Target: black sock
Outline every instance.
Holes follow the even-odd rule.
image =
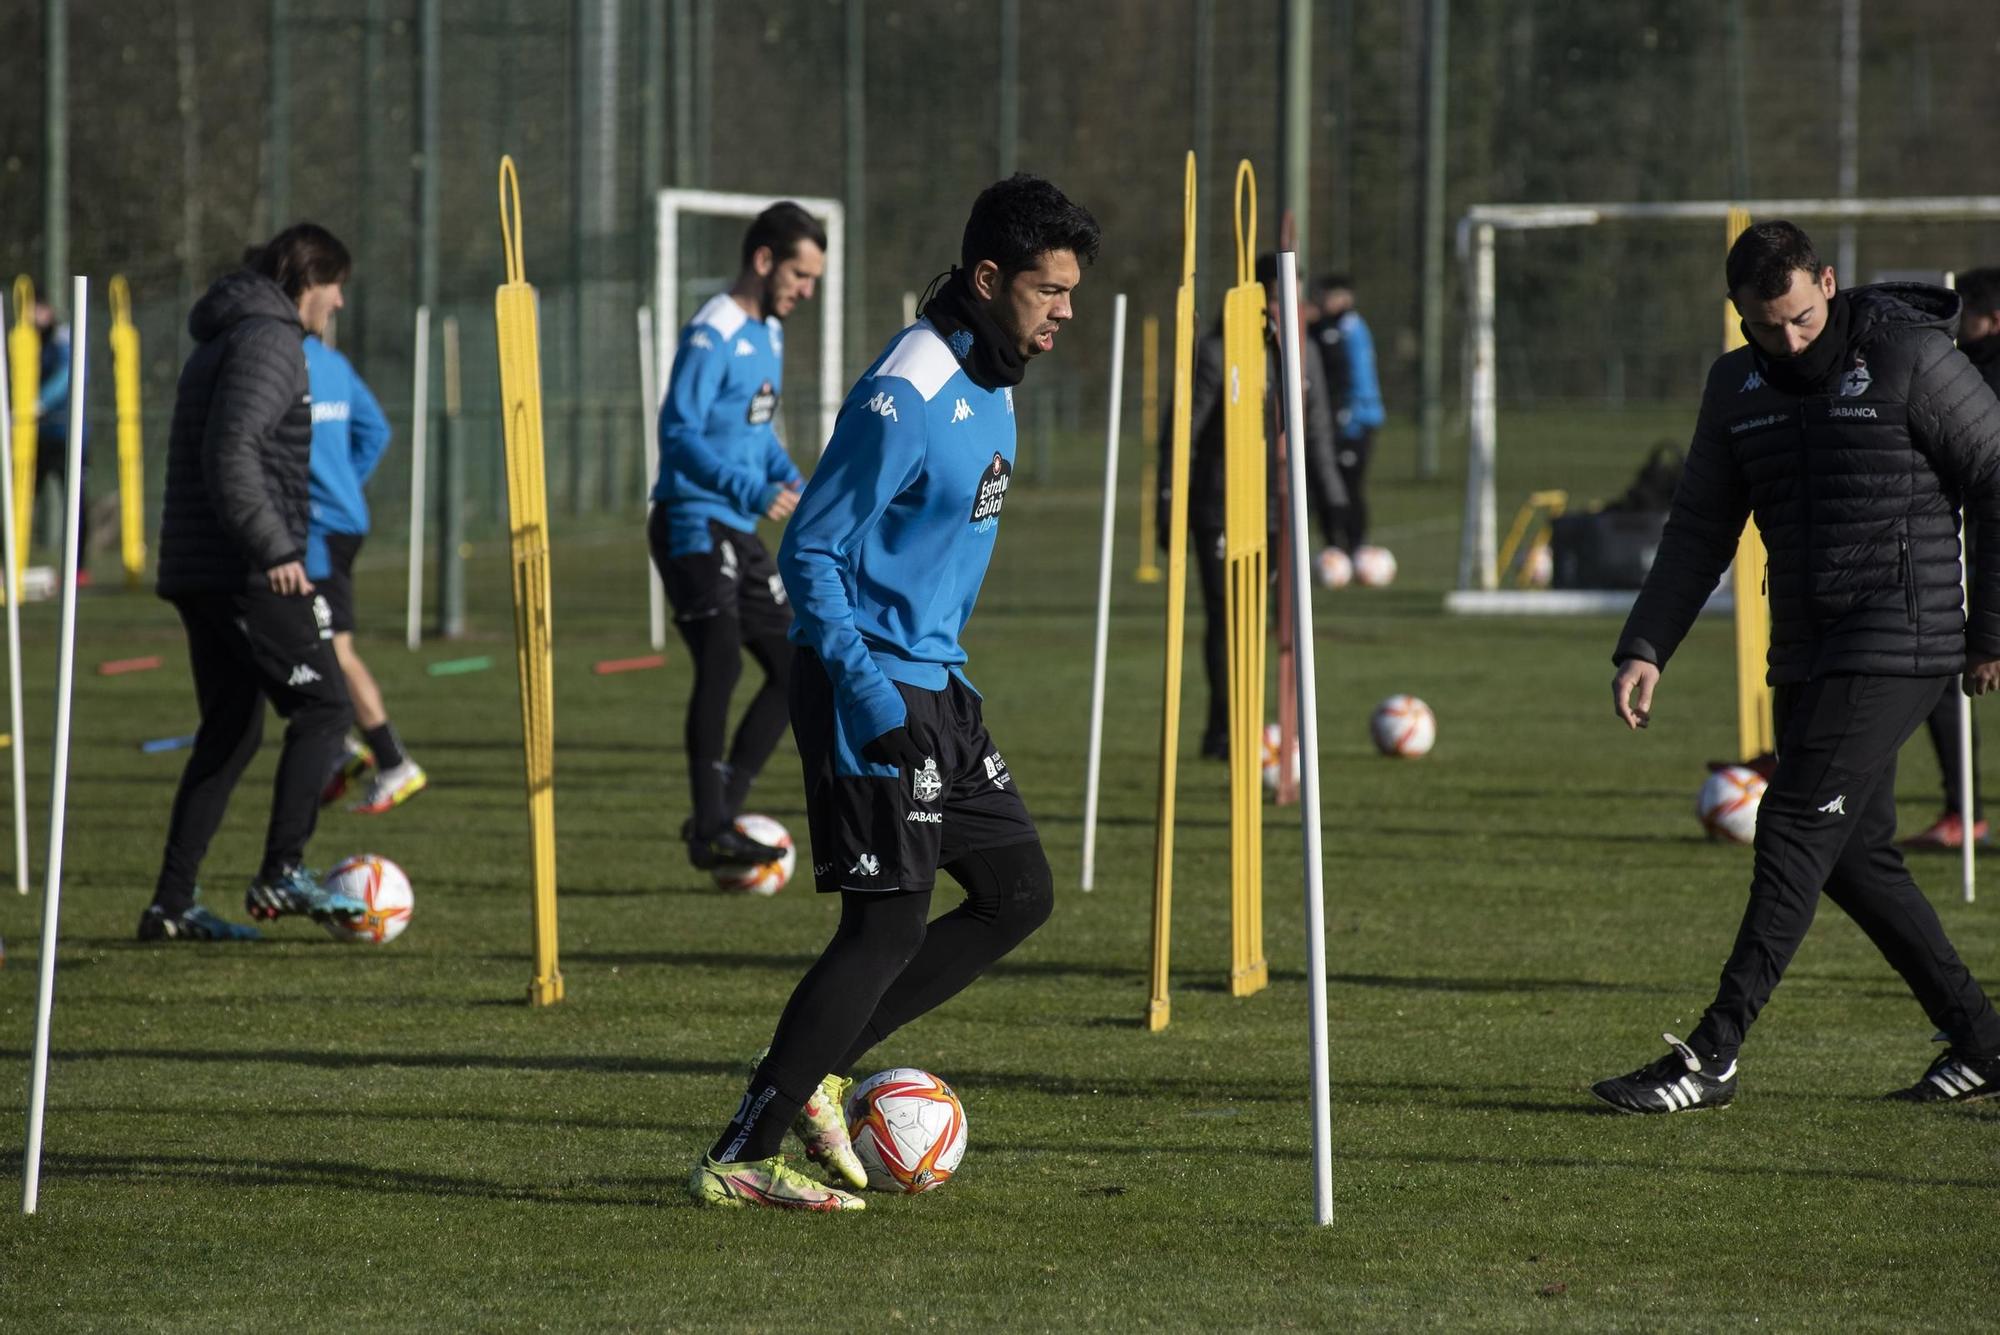
[[[373,755],[377,769],[385,771],[403,763],[407,758],[392,722],[385,720],[379,727],[363,729],[363,735]]]
[[[806,1097],[786,1095],[761,1067],[744,1093],[737,1111],[708,1154],[716,1163],[753,1162],[769,1158],[779,1152],[784,1136],[803,1105]]]
[[[693,835],[698,839],[710,839],[722,833],[731,823],[726,794],[731,768],[721,759],[690,758],[690,784],[693,800]]]

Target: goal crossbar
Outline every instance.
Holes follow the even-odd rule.
[[[1457,238],[1472,304],[1467,357],[1469,433],[1466,504],[1457,581],[1459,590],[1498,589],[1495,461],[1498,441],[1497,368],[1495,341],[1495,239],[1498,232],[1581,227],[1616,221],[1725,222],[1731,210],[1739,207],[1754,217],[1806,218],[1841,222],[1892,221],[1934,223],[2000,220],[2000,195],[1858,199],[1828,198],[1550,204],[1480,204],[1469,209],[1458,224]]]

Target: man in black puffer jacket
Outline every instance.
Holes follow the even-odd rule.
[[[1972,588],[1970,625],[1962,608],[1957,530],[1960,501],[1983,524],[2000,518],[2000,402],[1952,341],[1960,302],[1952,291],[1918,284],[1885,284],[1837,294],[1834,275],[1795,225],[1774,221],[1749,228],[1729,251],[1725,276],[1750,346],[1723,355],[1711,367],[1691,447],[1658,553],[1615,651],[1614,707],[1629,728],[1646,727],[1659,675],[1733,556],[1745,519],[1753,513],[1767,546],[1777,766],[1759,806],[1749,903],[1714,1000],[1686,1043],[1667,1034],[1671,1052],[1629,1075],[1598,1082],[1592,1092],[1621,1111],[1656,1114],[1722,1106],[1735,1096],[1737,1049],[1810,926],[1821,890],[1858,924],[1901,975],[1950,1046],[1900,1098],[1921,1102],[1965,1101],[2000,1094],[2000,1017],[1953,948],[1895,847],[1895,756],[1955,677],[1976,694],[2000,686],[2000,543],[1984,544]]]
[[[277,235],[247,266],[218,280],[190,313],[189,330],[197,344],[180,378],[170,432],[157,587],[185,623],[201,722],[173,804],[162,871],[139,925],[140,940],[256,940],[257,930],[226,921],[197,902],[196,874],[237,781],[259,746],[266,699],[287,719],[262,864],[246,895],[246,909],[257,918],[306,913],[320,921],[363,915],[365,903],[327,890],[300,863],[317,817],[320,790],[352,719],[325,600],[314,592],[303,567],[308,524],[311,405],[303,339],[325,330],[351,266],[347,250],[329,232],[303,223]]]

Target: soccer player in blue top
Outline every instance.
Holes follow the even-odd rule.
[[[694,812],[681,831],[695,867],[773,862],[782,851],[750,839],[733,826],[748,790],[785,729],[791,614],[784,585],[756,533],[758,519],[784,521],[798,503],[801,477],[773,428],[782,387],[783,320],[813,291],[824,270],[826,237],[822,226],[799,205],[784,201],[757,215],[744,236],[740,271],[730,289],[705,303],[683,329],[658,423],[660,467],[647,528],[650,549],[695,671],[684,731]],[[763,669],[765,680],[743,715],[725,759],[724,744],[730,701],[746,648]]]
[[[353,707],[355,722],[366,741],[365,748],[350,739],[340,765],[322,791],[322,805],[331,805],[374,769],[369,785],[351,809],[364,814],[384,814],[427,787],[427,774],[406,752],[383,704],[380,689],[353,642],[356,625],[352,573],[354,562],[370,528],[370,514],[364,489],[390,441],[390,428],[378,402],[348,360],[315,336],[306,337],[304,348],[311,390],[310,516],[305,560],[307,576],[325,598],[330,614],[334,648]]]
[[[814,880],[819,891],[841,895],[841,916],[832,940],[795,990],[733,1118],[690,1176],[690,1193],[702,1204],[825,1210],[859,1209],[865,1177],[849,1143],[841,1106],[851,1066],[886,1036],[955,995],[1047,920],[1054,883],[1035,825],[982,719],[980,697],[966,679],[961,638],[992,553],[1016,458],[1013,388],[1072,316],[1072,294],[1100,245],[1096,220],[1047,181],[1019,174],[980,194],[964,232],[960,259],[917,323],[900,332],[846,396],[834,433],[788,529],[777,559],[794,607],[791,718],[804,767]],[[787,1166],[778,1151],[788,1128],[837,1181],[828,1187]],[[967,898],[935,921],[926,921],[939,868],[963,886]]]
[[[1347,500],[1339,505],[1321,496],[1321,525],[1330,545],[1351,556],[1368,541],[1369,512],[1366,497],[1366,479],[1376,431],[1385,420],[1370,329],[1355,307],[1354,281],[1342,274],[1321,277],[1313,287],[1320,317],[1308,329],[1309,340],[1318,348],[1334,398],[1338,441],[1335,458]]]

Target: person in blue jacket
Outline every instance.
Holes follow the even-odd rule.
[[[385,708],[380,689],[354,644],[356,622],[352,570],[371,523],[364,489],[391,440],[389,426],[379,404],[349,361],[315,335],[303,341],[311,392],[310,517],[306,550],[306,574],[328,604],[335,651],[366,747],[348,738],[346,755],[321,793],[323,806],[339,801],[351,787],[367,779],[367,786],[350,810],[367,814],[384,814],[426,788],[427,773],[407,754]]]
[[[760,213],[744,234],[739,272],[730,289],[706,301],[682,330],[658,421],[659,469],[647,531],[650,551],[694,667],[684,730],[693,812],[681,829],[691,863],[698,868],[759,864],[780,859],[782,851],[749,838],[734,827],[750,787],[785,730],[790,614],[785,588],[755,529],[760,518],[783,522],[798,502],[801,477],[774,428],[782,386],[783,321],[814,289],[825,268],[825,231],[804,208],[784,201]],[[731,698],[745,649],[759,662],[765,677],[724,753]]]
[[[52,481],[60,488],[66,481],[68,424],[72,377],[71,362],[71,329],[47,302],[37,301],[31,316],[40,339],[39,390],[37,409],[36,465],[30,504],[31,517],[46,486]],[[90,517],[87,494],[79,508],[79,566],[76,578],[79,586],[89,586]],[[88,466],[88,425],[86,409],[83,480],[87,492]],[[63,538],[59,526],[54,538],[59,546]],[[24,548],[20,555],[24,562],[29,552]]]
[[[1047,920],[1053,904],[1053,878],[1036,828],[967,679],[961,638],[990,562],[1015,465],[1015,388],[1029,361],[1050,350],[1072,314],[1072,295],[1100,243],[1096,220],[1046,180],[1019,174],[982,192],[965,227],[960,259],[915,324],[899,332],[846,396],[831,440],[789,524],[777,561],[794,608],[791,718],[803,765],[815,887],[841,897],[840,923],[825,950],[795,989],[734,1116],[690,1174],[690,1193],[700,1204],[826,1210],[859,1209],[865,1179],[843,1123],[846,1071],[885,1037],[954,996]],[[788,1128],[837,1181],[828,1187],[786,1166],[778,1151]],[[965,889],[965,901],[933,921],[926,921],[940,867]]]
[[[1335,458],[1345,495],[1345,504],[1323,502],[1320,521],[1329,544],[1350,556],[1367,543],[1369,516],[1365,483],[1376,431],[1385,420],[1372,334],[1355,306],[1354,282],[1344,275],[1323,276],[1314,286],[1314,300],[1321,314],[1307,330],[1308,340],[1318,349],[1333,396],[1337,439]]]

